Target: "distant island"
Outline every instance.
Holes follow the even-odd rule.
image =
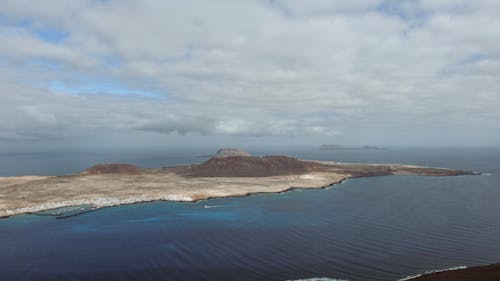
[[[320,147],[321,150],[346,150],[357,149],[374,150],[378,150],[383,149],[379,147],[371,145],[357,146],[350,146],[335,144],[324,144],[320,145]]]
[[[453,176],[464,175],[474,175],[474,172],[441,168],[432,168],[409,165],[389,164],[359,164],[304,160],[283,156],[273,156],[255,157],[244,151],[236,149],[222,149],[208,160],[200,164],[149,169],[141,169],[133,165],[124,163],[98,164],[78,174],[62,176],[38,176],[0,177],[0,217],[29,213],[36,213],[53,209],[75,206],[86,206],[91,209],[156,200],[181,201],[195,201],[217,197],[240,196],[265,192],[282,192],[296,188],[323,188],[350,178],[395,175]]]

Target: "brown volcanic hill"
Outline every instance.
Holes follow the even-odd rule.
[[[462,269],[445,271],[427,274],[418,277],[410,280],[421,281],[496,281],[500,280],[500,263],[491,265],[472,267]]]
[[[84,171],[84,174],[136,174],[141,172],[141,170],[137,167],[133,165],[129,164],[121,163],[111,163],[107,164],[97,164],[91,167]]]
[[[319,171],[324,169],[323,165],[317,163],[299,160],[294,158],[283,156],[266,156],[262,157],[242,156],[228,156],[230,157],[212,158],[202,164],[190,166],[192,167],[183,173],[188,176],[201,177],[259,177],[285,175],[296,174],[301,174],[314,171]]]

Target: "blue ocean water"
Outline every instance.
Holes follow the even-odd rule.
[[[323,277],[351,280],[396,280],[429,270],[500,262],[500,149],[427,149],[343,150],[321,151],[314,148],[254,150],[254,154],[284,154],[310,159],[356,162],[403,163],[474,170],[485,174],[480,176],[436,177],[399,176],[352,179],[327,189],[315,190],[299,190],[278,194],[260,194],[246,197],[211,199],[194,203],[155,202],[108,208],[65,219],[25,215],[0,220],[0,280],[282,280]],[[143,166],[171,165],[191,161],[202,161],[203,150],[173,157],[166,154],[151,153],[152,158],[140,157],[141,153],[129,153],[121,160]],[[60,163],[37,170],[37,164],[22,166],[38,174],[51,173],[64,163],[65,172],[79,171],[83,161],[70,165],[77,157],[71,153],[66,156],[54,155],[45,157],[50,163]],[[25,164],[44,162],[29,161],[30,155],[21,155]],[[6,165],[4,156],[0,164],[0,172]],[[81,159],[96,160],[87,155]],[[100,158],[113,157],[99,154]]]

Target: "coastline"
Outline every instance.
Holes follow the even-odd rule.
[[[450,280],[457,281],[496,281],[500,280],[500,263],[495,263],[497,264],[492,264],[476,266],[459,266],[451,268],[440,270],[436,270],[430,271],[420,274],[414,276],[410,276],[399,280],[400,281],[446,281]]]
[[[26,214],[30,214],[55,209],[74,206],[89,205],[97,209],[116,206],[157,201],[188,202],[195,202],[214,198],[237,197],[243,197],[263,193],[281,193],[299,189],[320,189],[332,186],[342,182],[351,177],[348,175],[329,175],[327,182],[323,176],[319,182],[309,181],[313,184],[304,184],[303,180],[310,181],[312,176],[318,180],[318,174],[307,174],[300,175],[294,179],[290,176],[284,177],[243,178],[236,178],[236,182],[242,184],[248,181],[256,181],[255,185],[247,186],[247,189],[233,190],[237,186],[228,187],[226,181],[227,192],[220,193],[217,188],[203,192],[191,192],[194,190],[180,191],[177,193],[168,193],[152,195],[139,195],[127,197],[101,197],[85,198],[70,200],[62,200],[38,204],[31,206],[0,210],[0,218],[5,218],[17,215]],[[268,188],[262,185],[262,181],[271,182],[283,181],[290,182],[290,184],[276,184],[272,185]],[[224,178],[213,178],[205,179],[201,178],[200,181],[221,181],[220,185],[224,185]],[[175,184],[175,181],[170,183]]]
[[[156,201],[168,201],[191,202],[213,198],[246,196],[259,193],[279,193],[297,189],[318,189],[332,186],[350,178],[397,175],[446,176],[475,175],[479,173],[442,168],[431,168],[412,165],[390,164],[366,164],[300,160],[282,156],[260,157],[232,157],[212,159],[200,165],[178,166],[155,169],[141,169],[128,164],[99,164],[79,174],[62,176],[46,176],[0,177],[0,217],[6,217],[74,206],[88,205],[95,209],[136,203]]]
[[[48,211],[68,207],[90,205],[94,208],[90,211],[94,211],[99,209],[127,205],[160,201],[169,202],[185,202],[196,203],[196,202],[219,198],[246,197],[254,195],[274,193],[275,194],[284,193],[296,190],[307,189],[325,189],[340,184],[350,178],[346,178],[339,181],[324,186],[312,187],[291,187],[278,191],[265,191],[251,192],[239,194],[235,194],[224,196],[208,196],[204,198],[176,197],[176,195],[169,195],[152,198],[142,197],[138,197],[121,199],[117,198],[105,198],[85,199],[59,202],[46,204],[40,208],[34,207],[23,208],[12,210],[7,210],[8,213],[10,211],[14,213],[4,216],[0,215],[0,219],[10,218],[12,216],[33,214],[38,215],[37,212]]]
[[[425,273],[421,273],[414,275],[408,276],[404,278],[397,280],[400,281],[405,281],[416,280],[421,277],[437,273],[441,273],[442,272],[459,270],[469,268],[466,266],[455,266],[453,267],[441,269],[430,270],[423,272]]]

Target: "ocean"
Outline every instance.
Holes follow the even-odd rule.
[[[500,262],[500,148],[392,148],[376,150],[324,150],[303,147],[285,148],[249,149],[253,155],[284,154],[305,159],[371,163],[399,163],[463,169],[481,172],[481,176],[435,177],[409,176],[392,176],[351,179],[325,189],[292,191],[278,194],[259,194],[246,197],[211,199],[194,203],[164,202],[144,203],[108,208],[64,219],[31,215],[22,215],[0,220],[0,280],[211,280],[294,280],[317,277],[346,280],[397,280],[431,270]],[[78,172],[98,162],[126,162],[145,167],[157,167],[205,161],[212,150],[187,149],[178,151],[116,151],[96,152],[82,151],[31,153],[0,153],[0,175],[57,175]]]

